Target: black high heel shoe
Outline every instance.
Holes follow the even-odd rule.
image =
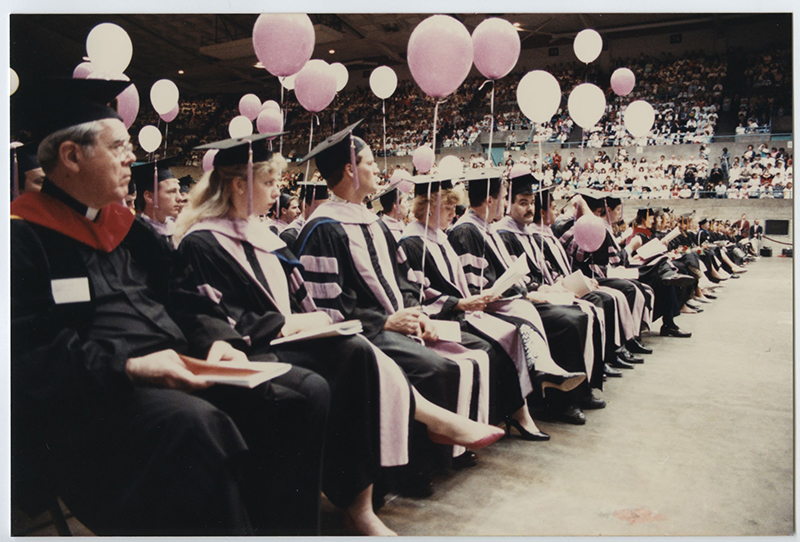
[[[506,429],[506,434],[510,435],[512,426],[519,432],[519,438],[528,441],[545,441],[550,440],[550,435],[540,431],[536,433],[532,433],[523,428],[519,421],[510,417],[505,419]]]

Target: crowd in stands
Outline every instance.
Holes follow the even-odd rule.
[[[565,96],[563,105],[549,122],[533,125],[519,110],[515,90],[527,67],[492,84],[479,77],[468,78],[458,92],[439,104],[435,138],[437,148],[472,147],[491,124],[490,93],[494,84],[495,137],[510,150],[525,150],[530,142],[568,142],[576,127],[565,106],[569,90],[587,80],[607,89],[606,113],[596,126],[577,137],[588,148],[623,147],[617,156],[607,156],[602,163],[560,168],[542,174],[556,183],[601,183],[629,189],[634,197],[700,197],[709,192],[726,197],[791,197],[791,172],[787,173],[787,156],[776,156],[777,150],[755,161],[741,157],[712,160],[701,151],[699,158],[674,165],[639,163],[625,156],[624,146],[637,145],[709,144],[714,136],[719,117],[739,105],[737,134],[768,130],[772,114],[791,114],[790,51],[780,49],[764,53],[746,55],[741,83],[728,90],[728,61],[726,56],[691,53],[677,59],[668,54],[658,57],[645,55],[615,60],[613,68],[626,66],[636,74],[636,87],[624,99],[615,95],[608,84],[610,73],[576,63],[545,66],[557,78]],[[313,116],[315,141],[320,141],[356,119],[364,118],[365,139],[379,157],[384,155],[383,107],[386,121],[385,147],[387,156],[411,156],[420,145],[432,143],[434,101],[426,96],[412,80],[400,81],[394,95],[383,103],[365,86],[339,94],[327,109]],[[181,102],[181,111],[165,133],[165,155],[180,155],[185,166],[200,166],[203,154],[190,148],[225,137],[229,121],[239,113],[235,100],[223,95]],[[280,144],[289,161],[306,153],[312,116],[291,97],[284,101],[287,135]],[[656,110],[655,125],[649,136],[636,140],[626,131],[622,118],[626,105],[635,100],[647,100]],[[130,131],[135,134],[145,124],[166,125],[153,111],[142,112]],[[715,164],[724,171],[721,180],[711,174]],[[470,158],[468,167],[480,167],[482,163]],[[718,186],[720,180],[726,181],[723,189]]]

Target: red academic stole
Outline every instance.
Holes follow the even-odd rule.
[[[24,194],[11,203],[11,218],[22,219],[55,231],[91,247],[108,253],[112,251],[121,243],[133,224],[134,216],[129,209],[118,203],[112,203],[101,210],[97,221],[92,221],[78,213],[63,203],[48,195],[38,192]]]

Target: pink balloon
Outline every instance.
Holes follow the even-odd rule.
[[[218,149],[209,149],[204,155],[202,162],[203,171],[207,172],[213,169],[213,165],[214,159],[217,153],[218,153]]]
[[[282,131],[283,127],[283,121],[281,112],[270,108],[269,109],[265,109],[259,113],[256,122],[257,128],[259,133],[277,133]]]
[[[265,110],[266,109],[273,109],[277,111],[280,111],[280,107],[278,103],[276,101],[272,100],[267,100],[261,105],[260,110],[261,111]]]
[[[606,232],[605,225],[602,219],[593,215],[582,215],[576,222],[574,228],[574,238],[579,247],[586,252],[593,252],[599,249],[605,240]]]
[[[629,68],[618,68],[613,73],[610,80],[610,83],[613,90],[618,96],[627,96],[633,89],[635,85],[635,75]]]
[[[463,24],[452,17],[444,15],[434,15],[421,22],[414,30],[409,39],[407,53],[407,60],[412,76],[423,92],[434,98],[443,98],[453,93],[465,80],[472,66],[473,48],[471,36]]]
[[[94,70],[94,68],[90,62],[82,62],[76,66],[73,72],[73,79],[86,79]]]
[[[337,82],[335,73],[328,63],[319,59],[314,59],[307,62],[297,75],[294,92],[299,102],[309,112],[319,112],[326,108],[336,95],[336,88]]]
[[[472,37],[475,67],[486,77],[493,80],[501,79],[513,69],[517,62],[520,54],[521,44],[518,32],[514,26],[506,20],[498,18],[489,18],[480,23],[473,32]]]
[[[173,121],[176,118],[180,111],[180,107],[177,103],[169,112],[159,115],[161,119],[168,123]]]
[[[428,173],[432,168],[435,158],[435,154],[432,148],[428,144],[417,148],[414,152],[412,162],[415,168],[422,174]]]
[[[121,93],[117,97],[117,111],[120,116],[121,117],[126,128],[130,128],[137,116],[140,104],[140,99],[138,91],[135,84],[131,84]]]
[[[257,57],[268,72],[276,76],[290,76],[299,72],[311,57],[315,43],[314,27],[307,14],[272,13],[259,15],[253,30],[253,45]]]
[[[239,108],[240,114],[246,117],[251,121],[255,120],[259,113],[261,108],[261,102],[257,95],[250,93],[252,94],[246,94],[239,100]]]

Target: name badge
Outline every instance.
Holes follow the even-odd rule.
[[[56,279],[51,281],[51,286],[53,298],[56,304],[62,304],[83,302],[87,302],[91,300],[88,277],[76,277],[78,278]]]

